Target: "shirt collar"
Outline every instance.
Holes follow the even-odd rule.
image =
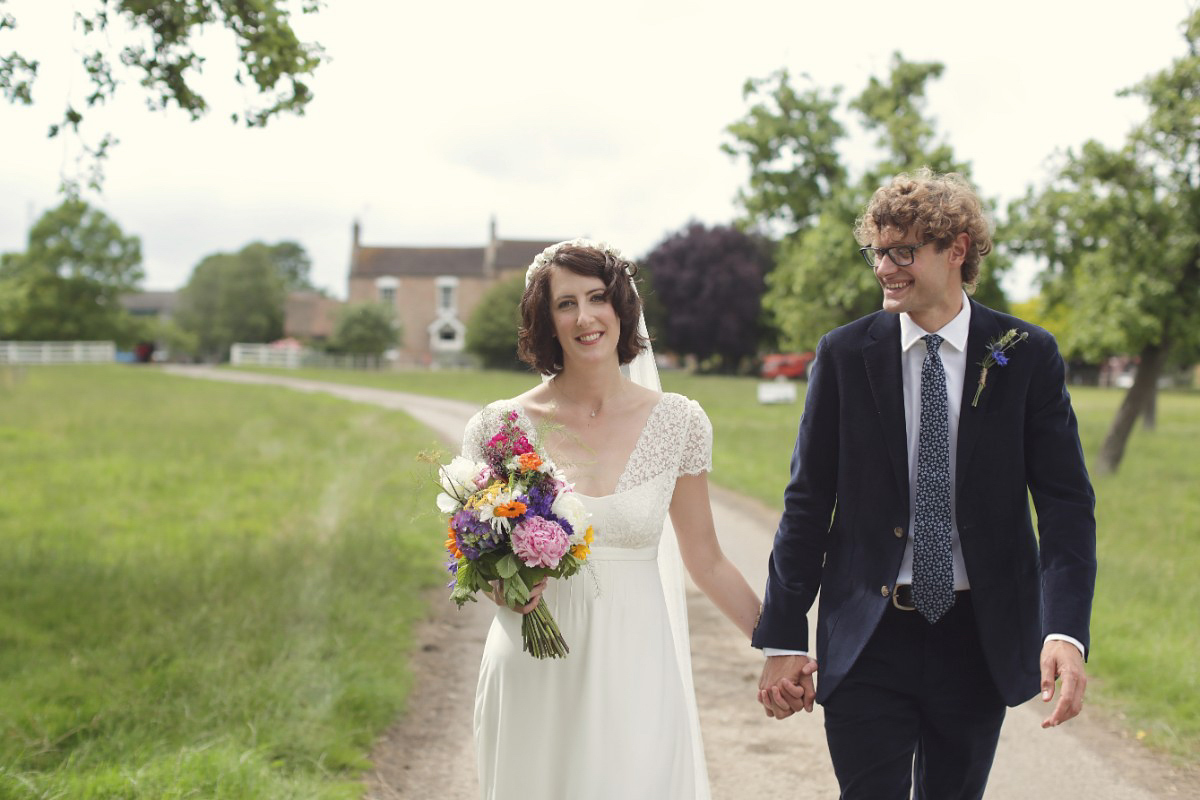
[[[960,352],[965,352],[969,331],[971,308],[969,299],[964,290],[962,294],[962,307],[957,315],[941,329],[935,332],[944,339],[944,343],[950,345]],[[908,313],[904,312],[899,315],[902,351],[907,351],[930,332],[924,330],[912,320]]]

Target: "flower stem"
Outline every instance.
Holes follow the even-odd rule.
[[[564,658],[569,652],[569,648],[547,606],[544,599],[539,599],[539,605],[531,612],[523,616],[522,627],[523,650],[530,653],[534,658]]]

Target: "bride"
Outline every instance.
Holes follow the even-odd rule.
[[[521,307],[519,356],[549,379],[515,398],[490,404],[471,420],[464,435],[464,456],[481,461],[483,445],[503,414],[516,410],[519,424],[565,471],[590,513],[595,533],[588,569],[571,579],[536,584],[530,604],[516,610],[500,606],[488,635],[481,666],[475,707],[475,743],[482,794],[488,800],[688,800],[710,797],[692,685],[680,556],[694,581],[749,639],[760,607],[757,596],[720,549],[714,528],[705,473],[711,469],[711,425],[699,404],[680,395],[660,392],[633,278],[636,267],[611,248],[582,239],[548,247],[530,266]],[[521,616],[535,607],[543,596],[571,649],[566,658],[538,660],[521,650]]]

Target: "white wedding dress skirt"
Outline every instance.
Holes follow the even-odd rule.
[[[711,469],[711,428],[699,405],[681,396],[667,394],[651,414],[614,494],[597,498],[579,495],[590,512],[596,538],[586,568],[569,580],[551,580],[543,596],[571,651],[565,658],[539,660],[522,651],[521,615],[499,607],[487,638],[480,671],[475,708],[475,745],[482,795],[487,800],[708,800],[709,791],[689,674],[681,673],[656,556],[676,476]],[[493,409],[506,412],[512,405],[492,404],[468,426],[464,454],[478,458],[470,439],[495,431]],[[520,425],[532,429],[522,412]]]

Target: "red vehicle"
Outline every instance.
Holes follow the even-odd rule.
[[[782,378],[807,378],[809,368],[815,357],[815,353],[811,352],[797,353],[769,354],[763,357],[761,369],[761,376],[765,379]]]

